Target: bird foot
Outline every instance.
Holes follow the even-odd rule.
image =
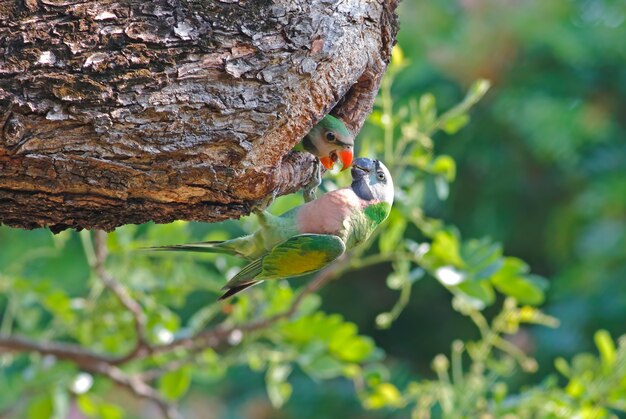
[[[261,200],[252,207],[251,212],[252,212],[258,215],[263,213],[269,206],[271,206],[275,199],[276,199],[277,191],[272,191],[270,194]]]
[[[310,202],[316,199],[316,194],[317,186],[310,188],[308,186],[303,189],[303,197],[305,202]]]
[[[315,167],[313,176],[311,180],[303,189],[303,197],[305,202],[309,202],[316,199],[316,191],[321,183],[322,175],[322,166],[320,160],[318,159]]]

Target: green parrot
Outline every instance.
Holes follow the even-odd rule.
[[[275,216],[265,212],[258,213],[261,228],[253,234],[221,242],[209,242],[152,248],[160,250],[166,250],[223,253],[240,257],[250,261],[222,288],[227,291],[221,296],[220,301],[263,281],[300,276],[322,269],[347,251],[367,240],[373,232],[389,215],[394,197],[394,187],[389,171],[381,161],[359,158],[354,161],[351,173],[353,179],[352,186],[328,192],[319,198],[292,209],[280,216]]]
[[[347,169],[351,165],[353,158],[354,136],[347,128],[341,120],[331,115],[326,115],[322,120],[315,125],[302,141],[302,145],[305,150],[318,157],[325,168],[331,170],[338,159],[342,162],[343,170]]]
[[[315,199],[315,191],[321,182],[321,169],[320,164],[330,171],[333,168],[335,163],[340,160],[343,166],[342,171],[347,169],[351,165],[353,158],[354,136],[341,120],[331,115],[326,115],[323,119],[316,124],[304,138],[301,143],[303,149],[318,157],[318,164],[315,175],[311,181],[304,189],[303,193],[305,201],[308,202]]]

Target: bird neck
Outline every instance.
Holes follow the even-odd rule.
[[[364,210],[365,216],[377,225],[381,223],[389,216],[391,210],[391,206],[388,202],[380,201],[371,204],[367,206]]]
[[[358,198],[364,201],[370,201],[374,199],[374,197],[365,177],[361,177],[361,178],[353,180],[351,187]]]

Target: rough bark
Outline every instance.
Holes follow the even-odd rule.
[[[248,214],[253,206],[270,193],[284,194],[296,191],[309,181],[313,170],[313,156],[289,151],[327,111],[342,117],[357,132],[371,108],[398,30],[395,15],[396,0],[162,0],[156,1],[0,0],[0,223],[25,228],[48,226],[55,231],[67,228],[96,228],[108,230],[127,223],[168,222],[176,219],[216,221]]]

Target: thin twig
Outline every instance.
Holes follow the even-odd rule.
[[[71,343],[51,342],[41,342],[33,341],[27,338],[16,336],[7,337],[0,335],[0,350],[24,352],[36,352],[45,355],[51,355],[59,359],[72,362],[82,368],[94,363],[110,363],[115,360],[106,355],[97,353],[87,350],[80,346]]]
[[[0,336],[0,348],[7,351],[28,352],[36,352],[43,355],[51,355],[60,360],[71,362],[83,371],[104,376],[120,386],[128,389],[137,396],[154,402],[166,419],[175,419],[180,417],[174,406],[166,402],[157,391],[142,381],[139,377],[128,375],[114,365],[115,359],[88,351],[79,346],[67,343],[47,342],[36,342],[19,336],[5,337]]]
[[[92,263],[92,268],[98,276],[106,288],[112,292],[123,306],[132,314],[136,336],[136,343],[134,348],[126,355],[115,360],[114,364],[119,365],[133,359],[140,354],[150,354],[150,345],[145,334],[146,322],[146,317],[140,304],[133,298],[125,287],[114,277],[109,272],[104,265],[108,255],[108,250],[106,242],[107,237],[107,233],[98,229],[94,234],[93,246],[94,250],[94,259]]]
[[[97,374],[102,374],[118,385],[129,390],[137,396],[155,403],[161,412],[164,418],[169,419],[178,419],[182,417],[178,412],[175,406],[164,399],[159,392],[143,381],[140,377],[127,374],[114,365],[104,363],[102,364],[97,364],[95,368],[87,371]]]

